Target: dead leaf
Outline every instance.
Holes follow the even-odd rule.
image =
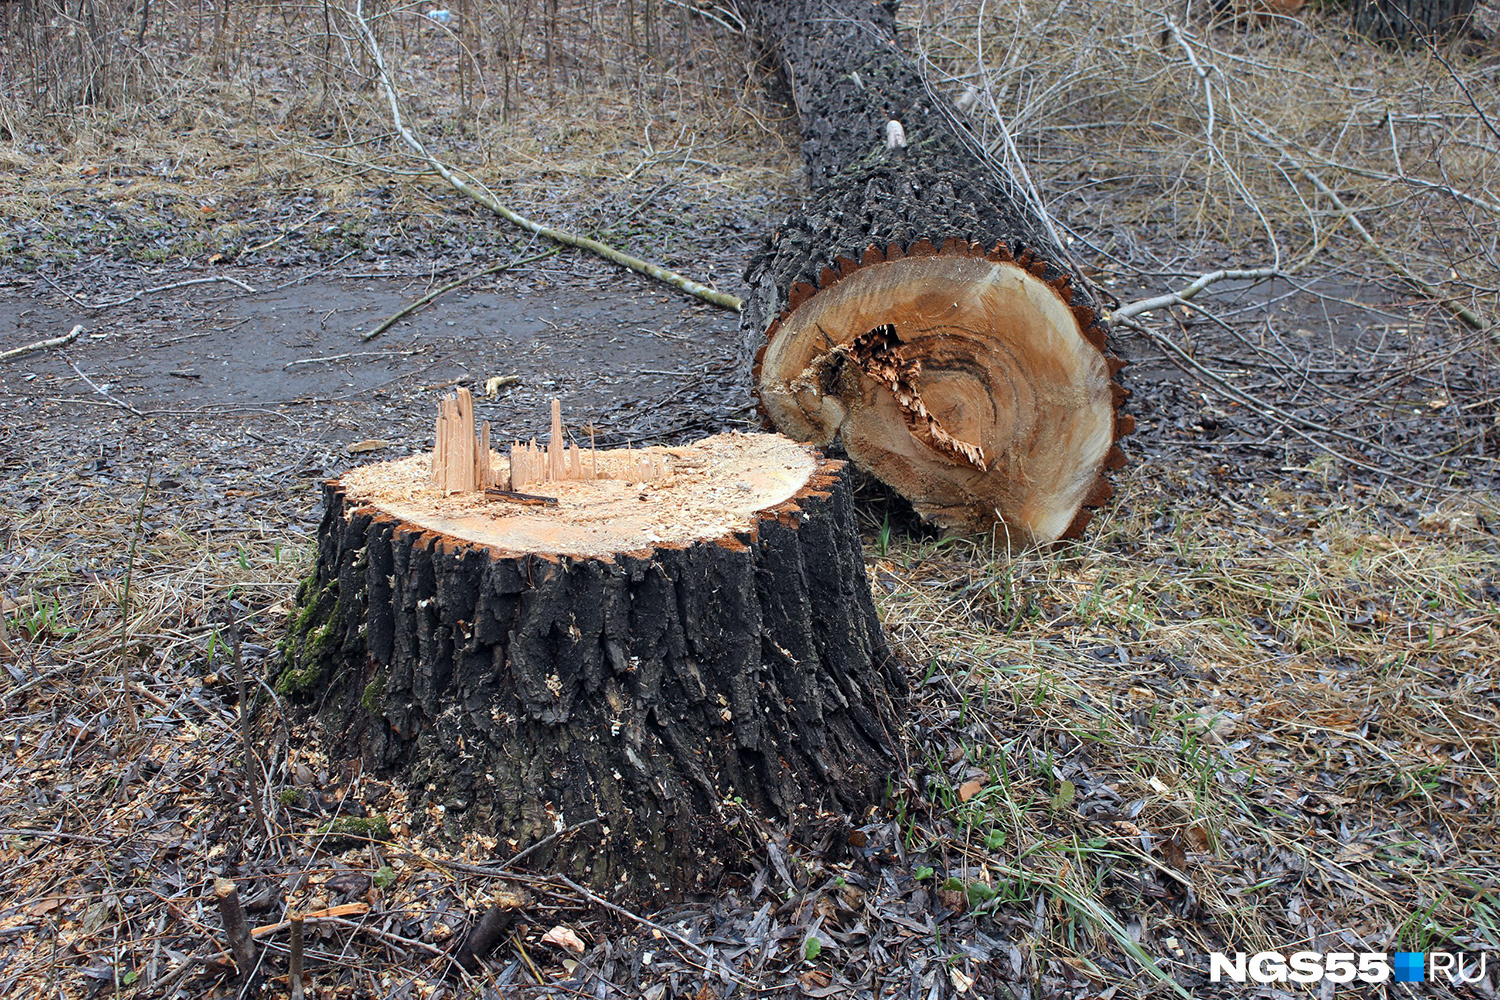
[[[1348,864],[1369,861],[1373,860],[1375,853],[1374,847],[1366,843],[1349,843],[1341,846],[1336,857],[1337,863]]]
[[[982,790],[985,783],[981,778],[964,782],[958,789],[958,794],[961,802],[966,803]]]
[[[946,908],[956,913],[964,913],[967,909],[968,897],[962,889],[944,889],[937,889],[936,895],[940,904]]]
[[[829,985],[832,980],[831,972],[821,969],[815,969],[801,973],[798,978],[804,990],[820,989]]]
[[[82,923],[80,934],[82,938],[90,938],[100,930],[112,914],[114,909],[112,901],[106,900],[100,900],[91,905],[86,911]]]
[[[59,908],[62,902],[62,897],[50,897],[42,900],[28,910],[28,914],[33,917],[41,917]]]
[[[950,979],[955,990],[961,994],[967,993],[974,983],[974,978],[968,975],[956,968],[950,968]]]
[[[1170,866],[1179,869],[1185,868],[1187,861],[1187,855],[1181,844],[1175,838],[1169,837],[1161,843],[1160,847],[1162,855]]]
[[[565,949],[582,955],[586,950],[586,945],[573,930],[563,925],[555,925],[541,939],[541,943]]]
[[[384,439],[366,439],[351,444],[346,447],[347,454],[354,455],[377,451],[391,446],[392,442]]]

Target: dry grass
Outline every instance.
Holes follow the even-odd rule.
[[[1313,271],[1368,273],[1390,280],[1307,172],[1317,175],[1411,270],[1496,323],[1495,297],[1500,287],[1500,85],[1495,78],[1495,54],[1461,43],[1422,44],[1403,50],[1380,47],[1350,33],[1344,8],[1334,5],[1300,19],[1276,18],[1249,25],[1207,18],[1207,6],[1108,0],[1081,7],[1064,3],[973,4],[938,1],[913,8],[914,32],[939,93],[952,100],[973,89],[967,121],[998,163],[1026,165],[1040,181],[1053,211],[1126,269],[1156,275],[1207,270],[1206,261],[1294,268],[1321,256]]]
[[[19,35],[0,43],[0,167],[0,216],[55,232],[77,227],[79,206],[111,213],[125,223],[126,234],[99,225],[106,241],[149,261],[164,252],[146,245],[149,236],[187,232],[189,253],[235,253],[262,241],[273,218],[282,228],[306,222],[317,212],[315,232],[346,230],[374,217],[412,225],[449,197],[444,185],[413,181],[426,170],[396,139],[344,9],[263,3],[229,7],[228,41],[215,45],[216,11],[187,4],[161,4],[144,50],[160,68],[153,87],[130,100],[92,101],[55,114],[34,99],[55,67],[29,64]],[[439,155],[546,218],[550,210],[575,223],[580,204],[627,203],[650,191],[708,200],[785,186],[796,155],[779,130],[785,113],[768,107],[738,37],[706,20],[653,3],[562,3],[550,17],[526,4],[463,3],[447,25],[429,19],[424,5],[381,7],[372,18],[413,121]],[[57,255],[59,246],[44,237],[27,240],[23,257]],[[0,251],[17,252],[19,239],[0,234]],[[608,218],[584,218],[585,227],[607,224]],[[289,215],[290,201],[306,208]]]
[[[1202,975],[1213,950],[1500,949],[1500,907],[1491,882],[1500,841],[1500,613],[1496,609],[1500,547],[1481,524],[1497,517],[1491,499],[1410,512],[1410,528],[1391,516],[1400,500],[1354,489],[1336,497],[1266,488],[1256,501],[1188,499],[1180,468],[1140,466],[1123,486],[1123,498],[1087,544],[1011,558],[969,543],[918,541],[881,531],[870,557],[878,601],[898,647],[959,701],[958,713],[927,736],[928,799],[939,803],[941,822],[922,831],[936,849],[953,822],[966,845],[958,878],[997,890],[1000,910],[1037,918],[1023,936],[1041,964],[1062,962],[1103,983],[1119,980],[1097,966],[1101,955],[1128,966],[1100,913],[1114,914],[1133,940],[1172,971]],[[956,790],[971,779],[984,785],[965,803]]]

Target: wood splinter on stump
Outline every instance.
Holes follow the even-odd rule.
[[[890,655],[871,600],[844,464],[779,435],[731,433],[681,447],[591,451],[581,459],[587,476],[545,480],[553,504],[500,503],[483,490],[451,493],[436,480],[429,455],[360,467],[327,484],[315,572],[300,589],[277,689],[319,716],[331,752],[405,781],[418,820],[453,838],[475,831],[494,842],[499,860],[528,849],[525,868],[564,873],[618,899],[667,899],[714,888],[724,873],[744,870],[753,845],[740,810],[781,827],[857,822],[881,799],[898,760],[895,731],[906,689],[903,674]],[[486,465],[495,483],[518,485],[506,457],[490,452]]]
[[[996,178],[959,135],[897,40],[896,4],[857,0],[745,0],[747,19],[785,73],[796,100],[812,194],[807,207],[779,225],[749,267],[742,331],[763,414],[778,431],[822,447],[838,439],[852,461],[908,498],[923,517],[946,528],[990,532],[1021,546],[1079,535],[1096,507],[1113,493],[1105,474],[1126,461],[1116,442],[1134,423],[1117,410],[1127,394],[1114,380],[1123,363],[1108,350],[1100,310],[1072,275],[1066,253],[1033,210],[1021,180]]]

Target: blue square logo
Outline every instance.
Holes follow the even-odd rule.
[[[1394,981],[1408,983],[1425,981],[1425,953],[1397,952],[1394,956],[1393,965]]]

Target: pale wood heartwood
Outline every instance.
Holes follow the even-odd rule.
[[[534,438],[526,443],[515,441],[510,445],[508,461],[502,473],[496,473],[490,447],[490,424],[485,420],[475,434],[472,393],[467,389],[459,389],[457,393],[441,400],[436,424],[434,448],[430,461],[431,479],[445,494],[481,492],[504,483],[507,490],[519,491],[528,484],[605,479],[624,479],[635,483],[661,480],[669,474],[670,456],[655,450],[638,452],[627,446],[624,461],[612,461],[602,466],[592,440],[586,451],[575,442],[569,444],[563,427],[560,400],[551,401],[551,438],[545,447],[538,446]]]

